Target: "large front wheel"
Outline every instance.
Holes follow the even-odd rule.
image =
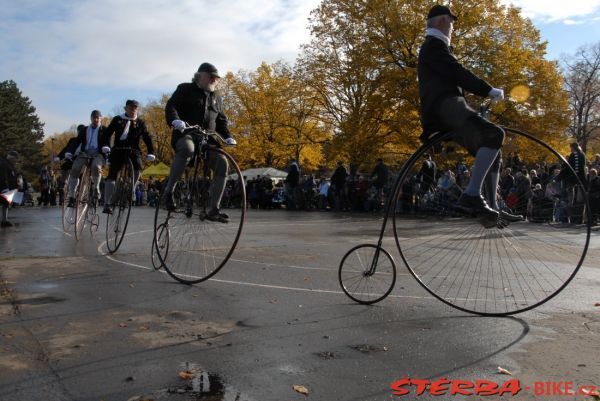
[[[89,205],[88,202],[88,194],[90,189],[91,181],[88,167],[84,166],[81,171],[75,199],[75,205],[74,212],[75,222],[74,227],[76,241],[79,241],[82,237],[84,229],[87,223],[87,217]]]
[[[158,202],[155,214],[155,230],[153,255],[159,258],[161,266],[177,281],[188,284],[202,282],[213,276],[226,264],[233,252],[241,235],[246,209],[246,196],[243,178],[238,165],[230,155],[221,149],[208,150],[207,159],[198,156],[194,169],[188,172],[186,179],[179,182],[172,191],[176,208],[173,212],[165,209],[164,193]],[[210,219],[208,215],[211,210],[211,197],[216,197],[222,192],[221,205],[228,204],[231,208],[220,210],[228,216],[215,221]],[[217,176],[211,168],[211,158],[218,158],[222,164],[226,161],[228,167],[226,176]]]
[[[130,215],[133,195],[134,181],[134,172],[132,162],[128,159],[118,173],[115,182],[115,189],[111,200],[104,200],[112,205],[112,213],[107,214],[106,236],[107,248],[111,254],[116,252],[119,248],[125,235]]]
[[[451,134],[445,134],[420,148],[401,170],[394,196],[393,227],[398,249],[407,268],[428,292],[445,303],[460,310],[481,315],[502,316],[529,310],[542,304],[558,294],[573,278],[583,263],[590,239],[590,209],[585,188],[565,159],[547,144],[529,134],[505,127],[506,134],[503,150],[504,155],[519,154],[523,161],[505,160],[505,166],[513,166],[514,184],[508,184],[511,180],[501,178],[499,189],[485,192],[497,197],[498,209],[523,216],[525,220],[511,222],[504,220],[492,226],[464,213],[457,205],[462,190],[468,183],[468,170],[456,166],[472,166],[475,159],[451,141]],[[431,155],[443,177],[438,181],[423,173],[424,155]],[[548,166],[538,181],[532,182],[531,169],[536,164]],[[554,175],[559,169],[566,170],[561,175],[564,179]]]

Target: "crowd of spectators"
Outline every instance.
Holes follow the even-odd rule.
[[[529,165],[517,154],[509,154],[504,160],[497,195],[499,207],[527,217],[529,221],[544,222],[581,223],[584,210],[582,192],[577,190],[581,181],[588,191],[593,224],[599,224],[600,217],[600,153],[588,162],[578,144],[572,144],[568,162],[572,170],[560,164],[549,165],[543,161]],[[395,178],[381,158],[369,172],[359,172],[354,167],[347,168],[343,161],[339,161],[332,172],[313,175],[302,174],[300,167],[294,159],[289,164],[286,179],[274,178],[267,175],[254,177],[246,180],[247,207],[254,209],[325,210],[352,212],[375,212],[383,210]],[[439,169],[434,159],[429,155],[425,155],[419,170],[403,182],[397,213],[408,213],[425,212],[451,215],[456,212],[454,204],[470,180],[470,168],[462,159],[450,168]],[[24,203],[47,206],[62,205],[65,200],[64,185],[65,174],[56,173],[46,166],[41,169],[36,185],[28,184],[20,173],[16,178],[19,191],[25,192]],[[151,177],[139,181],[135,188],[135,205],[155,207],[164,182]],[[241,201],[239,182],[233,179],[228,179],[222,201],[222,208],[239,208]],[[37,187],[39,195],[33,200],[33,187]]]

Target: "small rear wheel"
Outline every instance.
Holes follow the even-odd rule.
[[[363,244],[350,249],[344,256],[340,263],[338,274],[338,278],[341,286],[344,292],[348,297],[357,302],[363,304],[373,304],[382,300],[388,296],[394,287],[396,278],[396,266],[390,254],[382,248],[378,246],[370,244]]]

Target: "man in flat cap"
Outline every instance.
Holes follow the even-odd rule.
[[[495,194],[499,179],[500,153],[505,134],[502,129],[481,116],[467,104],[464,95],[465,91],[484,97],[489,97],[494,100],[500,100],[504,98],[503,90],[495,88],[465,68],[454,55],[451,45],[451,37],[454,22],[458,19],[446,5],[434,5],[427,15],[426,39],[420,49],[418,60],[418,73],[421,115],[423,130],[420,140],[425,141],[437,132],[445,132],[450,131],[454,132],[453,140],[466,148],[476,158],[469,184],[459,199],[458,206],[462,209],[475,213],[489,222],[493,222],[499,218],[513,222],[521,217],[498,211]],[[488,204],[482,195],[484,180],[488,194]]]
[[[220,78],[217,68],[211,64],[206,62],[201,64],[190,83],[183,83],[179,85],[168,101],[165,108],[166,123],[173,128],[171,144],[175,151],[175,155],[171,167],[169,178],[164,190],[165,204],[167,209],[174,210],[175,206],[172,194],[175,183],[179,180],[195,149],[194,141],[191,135],[185,133],[185,128],[189,126],[198,125],[207,131],[217,133],[223,138],[226,145],[232,146],[236,144],[229,131],[227,118],[224,113],[224,108],[221,96],[215,91]],[[224,189],[228,170],[227,158],[216,152],[208,151],[208,164],[213,173],[213,179],[210,186],[209,210],[207,212],[207,219],[212,221],[227,222],[229,217],[220,211],[220,203]]]

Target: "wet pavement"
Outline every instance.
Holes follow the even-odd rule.
[[[393,396],[390,384],[402,378],[506,381],[512,377],[497,373],[499,366],[511,372],[524,386],[539,382],[573,381],[574,386],[600,384],[600,306],[600,234],[594,231],[587,260],[573,282],[559,296],[537,309],[509,318],[476,317],[452,309],[428,295],[400,264],[396,286],[389,297],[375,306],[356,305],[343,294],[337,280],[337,265],[347,250],[363,242],[375,242],[381,220],[372,215],[341,215],[317,212],[249,211],[241,240],[229,263],[212,280],[192,286],[181,285],[162,272],[153,271],[150,255],[153,209],[134,207],[127,235],[119,252],[108,256],[104,242],[104,218],[94,238],[88,233],[77,243],[71,233],[63,233],[59,208],[25,208],[10,212],[16,227],[0,230],[0,400],[239,400],[338,400],[441,399],[428,395]],[[524,389],[511,399],[557,399]],[[393,240],[386,238],[386,248],[393,250]]]

